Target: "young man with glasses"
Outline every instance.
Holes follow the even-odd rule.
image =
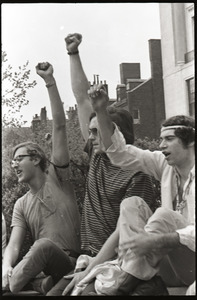
[[[22,197],[16,201],[14,207],[11,226],[12,230],[9,242],[4,254],[3,267],[3,290],[10,290],[13,294],[18,292],[42,271],[48,276],[43,280],[37,279],[33,281],[33,288],[45,294],[61,277],[70,271],[74,267],[76,259],[80,252],[80,217],[73,187],[69,179],[69,157],[66,133],[66,125],[65,114],[53,74],[53,67],[48,63],[41,63],[36,66],[37,74],[44,78],[49,95],[53,118],[52,139],[52,150],[51,159],[49,162],[45,154],[38,144],[27,142],[17,145],[13,150],[13,158],[11,164],[14,169],[19,182],[27,183],[29,187],[29,191]],[[22,260],[17,264],[19,253],[25,238],[27,229],[29,229],[34,243]]]

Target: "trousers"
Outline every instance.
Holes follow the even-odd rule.
[[[67,279],[63,278],[45,295],[48,296],[62,296],[62,294],[64,290],[71,281],[71,279]],[[82,293],[81,292],[81,296],[85,296],[92,292],[96,293],[94,286],[94,281],[90,283],[89,283]],[[72,291],[72,290],[66,295],[69,297]]]
[[[34,242],[34,243],[28,252],[23,258],[13,269],[12,276],[10,277],[9,284],[10,290],[12,293],[16,293],[20,291],[29,281],[37,276],[40,272],[44,272],[46,276],[51,275],[53,279],[53,283],[56,284],[62,277],[68,273],[73,269],[75,265],[76,259],[69,257],[68,254],[61,249],[54,243],[50,240],[46,238],[42,238]]]
[[[161,267],[167,270],[167,267],[171,267],[176,280],[173,284],[177,285],[177,280],[180,284],[189,286],[195,281],[195,253],[187,247],[180,244],[179,247],[173,249],[167,248],[152,252],[150,252],[146,255],[143,256],[133,253],[129,248],[121,263],[119,275],[114,272],[114,277],[111,275],[105,278],[104,275],[108,275],[110,271],[108,266],[108,273],[99,272],[104,276],[100,286],[100,294],[115,295],[119,295],[124,293],[135,287],[136,281],[135,279],[148,281],[161,271]],[[134,196],[121,201],[120,214],[118,225],[119,233],[119,243],[123,243],[128,241],[130,237],[137,234],[143,230],[149,233],[156,234],[163,234],[173,232],[188,225],[187,222],[183,216],[173,210],[161,207],[156,210],[154,215],[146,203],[139,197]],[[63,277],[46,296],[60,296],[67,285],[70,282]],[[161,262],[167,255],[168,259],[161,266]],[[109,286],[109,278],[113,284]],[[97,275],[95,281],[95,286],[96,288]],[[100,266],[95,266],[94,269],[98,268]],[[88,291],[84,291],[83,295]]]
[[[177,212],[167,208],[162,207],[158,208],[153,214],[148,206],[140,197],[134,196],[135,197],[125,199],[121,204],[119,223],[120,242],[128,241],[130,236],[137,234],[141,230],[154,234],[175,232],[177,230],[186,227],[188,224],[185,218]],[[168,256],[168,261],[176,275],[184,285],[191,285],[195,279],[195,252],[185,246],[180,244],[180,246],[174,249],[161,249],[156,252],[151,252],[144,256],[139,256],[133,253],[128,253],[122,263],[121,268],[126,272],[142,280],[149,280],[159,272],[160,268],[160,263],[165,256]]]

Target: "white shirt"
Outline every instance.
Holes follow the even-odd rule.
[[[113,164],[120,167],[124,169],[134,169],[154,176],[157,180],[161,182],[161,205],[168,208],[173,209],[173,202],[177,194],[177,178],[178,174],[175,167],[169,165],[161,151],[156,151],[152,152],[148,150],[143,150],[132,145],[126,145],[125,140],[122,134],[118,129],[114,123],[115,129],[114,133],[111,138],[112,144],[106,151],[106,153]],[[195,247],[195,165],[191,170],[183,188],[183,196],[186,200],[186,204],[182,211],[182,214],[186,219],[188,223],[188,226],[184,228],[176,231],[179,233],[181,243],[187,246],[194,251]]]

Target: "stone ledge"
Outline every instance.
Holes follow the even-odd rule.
[[[14,296],[12,297],[17,296],[17,297],[22,296],[44,296],[37,292],[32,290],[28,290],[26,291],[22,291],[15,294],[11,293],[12,292],[7,292],[3,293],[3,296]]]
[[[12,294],[11,292],[6,292],[2,295],[5,296],[45,296],[38,293],[39,292],[28,290],[30,291],[22,291],[16,294]],[[168,287],[169,296],[174,295],[185,295],[186,293],[187,287]]]
[[[167,290],[168,288],[169,295],[185,295],[188,287],[168,287]]]

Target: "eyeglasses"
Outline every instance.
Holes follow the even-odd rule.
[[[95,136],[97,136],[98,132],[97,128],[91,128],[93,129],[89,129],[89,136],[91,134]]]
[[[22,160],[24,157],[30,157],[36,155],[34,154],[29,154],[25,155],[19,155],[11,161],[11,167],[13,167],[16,163],[18,165]]]

